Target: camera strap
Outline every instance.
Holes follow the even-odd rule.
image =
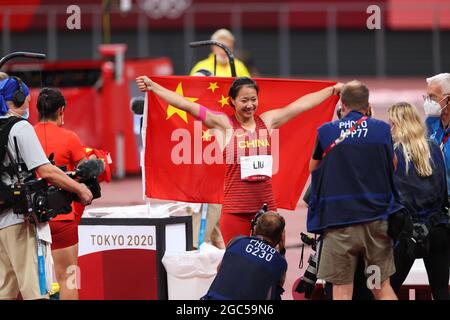
[[[340,143],[343,141],[355,131],[358,129],[358,128],[362,123],[363,122],[369,118],[368,116],[364,115],[358,120],[356,122],[352,127],[348,129],[342,134],[330,145],[325,150],[322,155],[322,159],[335,147]]]
[[[299,269],[302,269],[303,267],[304,250],[305,245],[306,244],[302,244],[301,254],[300,259],[299,265]]]
[[[18,122],[24,120],[24,119],[17,117],[12,116],[12,117],[7,118],[3,119],[0,119],[0,168],[4,169],[3,164],[3,162],[5,158],[7,151],[9,151],[8,146],[8,142],[9,134],[13,126]]]
[[[16,175],[17,178],[19,183],[21,183],[21,175],[20,175],[24,169],[23,170],[24,165],[25,164],[20,162],[21,157],[20,156],[16,137],[14,137],[14,141],[16,154],[16,158],[15,159],[11,152],[8,148],[6,148],[6,152],[10,161],[9,170],[7,170],[8,174],[12,175],[11,174],[11,172]]]
[[[450,129],[446,129],[443,138],[440,145],[441,150],[443,151],[443,149],[445,145],[449,138],[450,133]]]
[[[317,267],[318,270],[318,266],[320,261],[320,256],[322,248],[323,241],[323,236],[316,237],[318,236],[316,234],[314,240],[317,243],[314,245],[312,245],[313,250],[317,252],[318,256]],[[299,265],[299,269],[301,269],[303,268],[304,252],[305,243],[304,243],[300,246],[302,247],[301,252],[300,260]],[[317,244],[319,245],[317,248]]]
[[[319,268],[321,257],[321,255],[323,247],[323,236],[322,236],[317,240],[319,243],[319,245],[317,249],[318,258],[317,261],[317,271]]]
[[[6,149],[6,152],[10,161],[10,169],[12,169],[13,173],[16,174],[16,175],[20,183],[20,177],[18,169],[19,165],[20,164],[16,163],[15,159],[12,154],[10,150],[8,149]]]
[[[38,267],[38,271],[40,292],[42,296],[45,296],[47,292],[46,285],[46,278],[45,265],[44,250],[45,250],[43,241],[40,239],[37,227],[37,220],[35,225],[36,247],[37,253]]]

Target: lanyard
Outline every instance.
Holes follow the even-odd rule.
[[[357,130],[357,129],[361,124],[363,122],[368,119],[368,116],[362,116],[352,127],[348,129],[339,137],[323,152],[322,159],[336,146],[347,138],[353,132]]]
[[[47,292],[46,287],[46,277],[45,270],[44,249],[44,245],[39,237],[37,229],[37,223],[36,225],[36,240],[37,248],[38,270],[40,291],[40,292],[42,296],[45,296]]]
[[[445,145],[449,138],[450,132],[448,130],[450,129],[447,129],[444,134],[443,138],[440,145],[441,150],[443,151]]]

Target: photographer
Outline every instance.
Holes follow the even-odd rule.
[[[43,88],[40,93],[37,99],[37,106],[39,117],[39,122],[34,127],[40,142],[47,156],[53,153],[55,165],[59,167],[64,167],[70,171],[74,170],[80,162],[86,160],[85,152],[80,140],[75,132],[62,128],[64,124],[64,115],[66,107],[66,102],[64,97],[58,89],[48,88]],[[77,265],[78,247],[78,225],[74,210],[72,212],[56,216],[50,223],[52,239],[52,255],[54,260],[56,276],[57,280],[60,285],[60,300],[78,300],[78,288],[67,288],[67,279],[72,276],[68,268]]]
[[[92,200],[92,193],[84,184],[80,184],[66,175],[63,171],[49,163],[33,128],[28,122],[21,119],[27,119],[29,114],[29,107],[30,99],[28,87],[18,78],[9,77],[0,82],[0,118],[2,142],[2,153],[7,153],[2,160],[1,179],[4,184],[9,186],[31,178],[34,171],[49,183],[67,191],[77,194],[82,204],[90,204]],[[40,223],[33,225],[29,219],[25,220],[24,216],[15,214],[12,209],[3,207],[0,216],[0,271],[0,299],[15,299],[20,292],[23,299],[40,299],[49,297],[43,291],[42,282],[46,283],[38,271],[37,248],[42,240],[51,241],[47,223]],[[19,163],[18,167],[12,165],[11,157],[14,163]],[[19,173],[15,173],[16,169]]]
[[[307,223],[308,231],[323,234],[323,242],[317,277],[333,284],[333,299],[352,299],[354,276],[359,256],[363,253],[366,267],[370,266],[375,269],[377,281],[372,290],[376,299],[397,299],[389,283],[389,277],[395,272],[392,241],[387,232],[388,226],[387,220],[390,214],[403,208],[396,201],[393,180],[393,165],[394,153],[389,124],[368,116],[369,108],[369,89],[357,80],[346,84],[341,92],[342,112],[342,119],[322,125],[318,130],[316,147],[310,164],[311,176],[311,199],[309,203]]]
[[[228,245],[216,276],[207,293],[202,299],[209,300],[280,300],[286,272],[287,268],[287,263],[284,257],[280,252],[284,254],[285,225],[285,221],[283,217],[277,213],[269,211],[255,217],[253,230],[254,236],[247,237],[241,236],[234,238]]]
[[[317,250],[319,249],[321,239],[320,237],[315,239],[302,232],[301,235],[301,240],[304,245],[312,246],[311,247],[315,253],[310,255],[308,261],[308,265],[295,290],[297,293],[304,293],[305,299],[311,299],[313,295],[316,286],[318,261],[320,254]],[[353,286],[352,300],[373,300],[374,298],[372,293],[368,288],[366,283],[365,268],[364,255],[360,254],[358,257],[354,275]],[[323,289],[323,293],[328,300],[333,300],[333,284],[329,282],[325,282],[325,285]],[[307,190],[304,195],[303,199],[308,206],[310,201],[311,185],[309,185]],[[304,247],[302,247],[300,270],[303,263],[303,253]],[[340,107],[337,111],[338,120],[342,118],[340,112]],[[371,110],[367,113],[371,115]]]

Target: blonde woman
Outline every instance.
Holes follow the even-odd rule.
[[[1,81],[9,77],[8,74],[4,73],[5,72],[0,72],[0,81]]]
[[[400,200],[407,210],[416,226],[423,224],[430,230],[429,249],[419,254],[407,249],[399,238],[394,253],[396,272],[391,278],[391,286],[397,294],[402,284],[406,278],[416,258],[423,257],[434,300],[449,300],[449,250],[448,215],[443,214],[444,209],[448,204],[445,165],[442,153],[438,145],[426,139],[426,128],[415,107],[409,103],[401,102],[390,107],[388,111],[390,120],[395,153],[398,160],[394,181],[396,187],[399,194]]]

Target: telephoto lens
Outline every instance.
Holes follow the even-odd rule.
[[[305,298],[310,299],[314,290],[317,279],[317,265],[318,253],[316,252],[313,254],[311,254],[308,260],[308,266],[304,274],[301,278],[299,283],[295,291],[299,293],[304,293]]]

